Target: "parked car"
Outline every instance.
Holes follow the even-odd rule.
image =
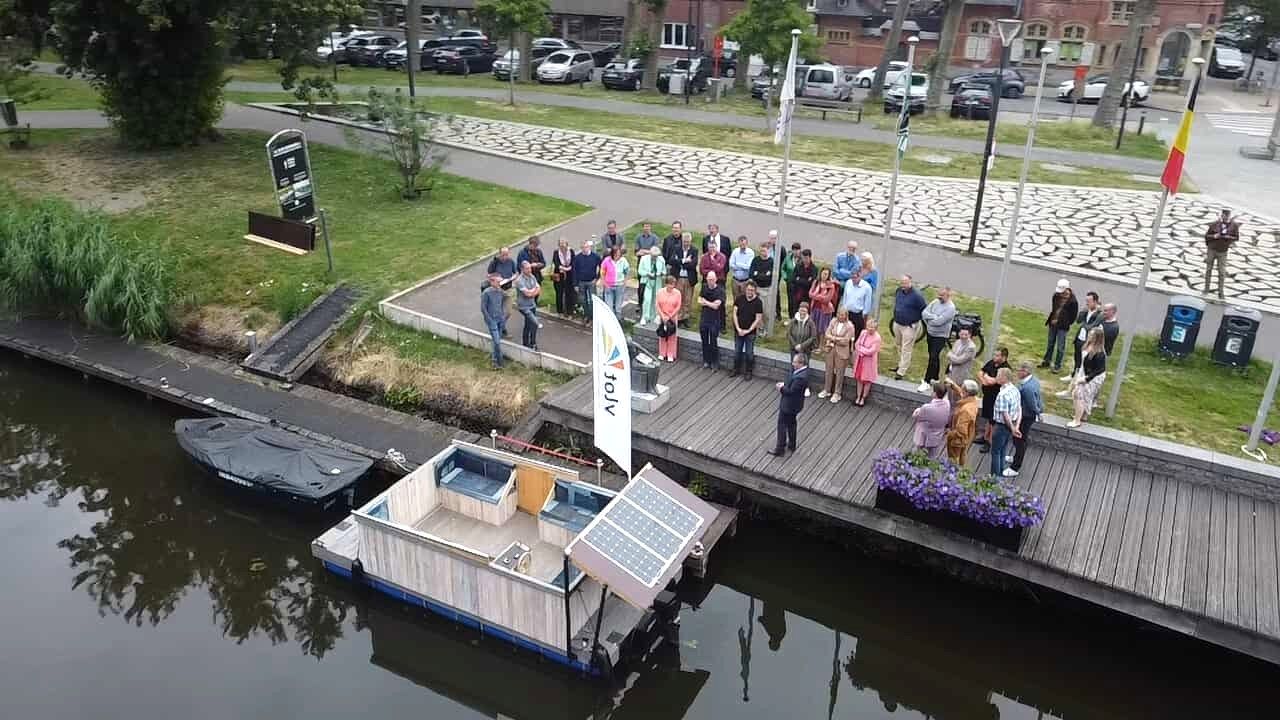
[[[906,89],[906,74],[900,73],[896,81],[884,94],[883,109],[885,114],[900,112],[905,98],[908,105],[908,112],[912,114],[923,112],[926,106],[926,98],[928,90],[928,76],[924,73],[912,73],[909,94]]]
[[[1241,52],[1238,48],[1226,47],[1215,47],[1212,52],[1208,68],[1208,76],[1219,78],[1238,78],[1244,75],[1246,65]]]
[[[624,62],[614,61],[605,66],[601,73],[601,81],[603,86],[608,89],[619,90],[640,90],[643,82],[644,60],[640,59],[632,59]]]
[[[950,108],[949,115],[953,118],[982,119],[990,119],[994,95],[991,86],[984,84],[974,84],[961,87],[954,95]]]
[[[611,63],[618,55],[622,50],[622,43],[611,43],[601,48],[590,52],[596,67],[603,67]]]
[[[718,70],[719,77],[726,78],[732,78],[736,77],[737,71],[737,52],[729,50],[724,50],[721,57],[718,62],[712,57],[708,57],[707,61],[709,70],[713,78],[715,74]]]
[[[357,30],[347,34],[336,32],[330,33],[328,42],[316,48],[315,54],[320,60],[325,61],[333,60],[345,63],[345,47],[346,43],[356,38],[376,34],[371,31]]]
[[[496,58],[495,54],[490,50],[470,45],[461,45],[444,48],[435,54],[435,69],[438,74],[451,73],[464,74],[489,72]]]
[[[798,93],[801,97],[837,101],[848,101],[852,99],[853,88],[852,77],[848,76],[844,68],[827,64],[798,67]]]
[[[483,53],[490,53],[496,60],[497,52],[496,45],[487,40],[473,38],[460,40],[446,39],[435,39],[428,41],[427,46],[423,53],[420,66],[423,71],[436,68],[437,59],[443,52],[452,48],[463,47],[475,47]]]
[[[581,46],[575,41],[552,37],[535,38],[532,42],[532,47],[540,47],[554,49],[552,50],[561,49],[572,50],[581,49]]]
[[[907,63],[903,61],[891,61],[886,71],[884,82],[884,87],[888,88],[896,81],[898,77],[907,68]],[[863,70],[856,74],[855,79],[856,84],[862,88],[870,88],[874,79],[877,68],[874,66]]]
[[[590,53],[583,50],[559,50],[548,56],[539,66],[536,75],[538,82],[543,83],[549,82],[564,83],[582,82],[590,80],[595,67],[594,61]]]
[[[753,99],[763,99],[764,92],[770,88],[776,85],[775,73],[771,68],[765,67],[762,71],[751,80],[750,89],[750,94]]]
[[[1273,61],[1280,60],[1280,39],[1277,39],[1259,48],[1255,48],[1252,53],[1258,60]]]
[[[1109,77],[1105,75],[1098,75],[1086,78],[1083,95],[1079,98],[1079,102],[1098,102],[1104,93]],[[1139,80],[1135,80],[1132,87],[1132,98],[1128,82],[1122,89],[1122,102],[1132,101],[1135,105],[1143,103],[1149,98],[1150,88],[1146,82]],[[1057,93],[1058,101],[1069,102],[1073,100],[1075,89],[1074,81],[1068,80],[1060,84]]]
[[[400,39],[387,35],[372,35],[356,39],[346,45],[346,62],[353,66],[368,66],[373,67],[382,65],[382,55],[395,47],[400,43]]]
[[[475,29],[463,29],[461,30],[456,30],[446,39],[455,40],[478,40],[487,41],[488,37],[482,31]]]
[[[659,69],[656,85],[658,90],[662,93],[668,93],[670,85],[670,77],[674,74],[680,74],[689,77],[689,70],[692,63],[691,92],[695,94],[706,90],[709,84],[710,65],[703,56],[691,58],[681,58]]]
[[[389,70],[396,70],[403,69],[407,62],[408,50],[408,41],[403,41],[395,47],[387,51],[382,54],[382,65]],[[419,54],[427,50],[429,41],[421,38],[418,42]]]
[[[494,62],[492,70],[495,79],[502,80],[510,79],[511,68],[518,66],[520,59],[520,50],[509,50]],[[530,49],[531,63],[530,61],[531,71],[535,72],[544,60],[554,51],[544,47],[534,47]]]
[[[983,85],[994,89],[999,69],[983,69],[967,74],[961,75],[951,79],[947,92],[954,94],[964,86],[977,85]],[[1019,71],[1012,69],[1005,69],[1002,81],[1002,97],[1011,99],[1021,97],[1025,91],[1025,79]]]

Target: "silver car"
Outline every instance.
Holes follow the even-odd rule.
[[[565,50],[553,53],[547,57],[537,69],[537,80],[541,83],[553,82],[562,83],[584,82],[590,80],[595,67],[594,60],[590,53],[580,50]]]

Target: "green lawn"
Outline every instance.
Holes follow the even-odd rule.
[[[1039,121],[1035,140],[1036,146],[1088,153],[1116,154],[1155,160],[1166,160],[1168,147],[1152,133],[1141,135],[1127,133],[1120,152],[1115,149],[1116,131],[1095,128],[1087,122],[1074,122],[1042,118]],[[911,121],[912,133],[931,134],[975,140],[985,140],[988,122],[953,119],[943,112],[930,117],[913,117]],[[1026,143],[1027,126],[1025,122],[1003,122],[997,125],[996,143],[1006,147],[1021,147]],[[896,129],[897,117],[878,114],[868,115],[876,127],[887,130]]]
[[[33,73],[28,77],[36,84],[37,90],[45,96],[30,103],[19,104],[20,121],[23,110],[64,110],[97,109],[99,105],[99,94],[88,82],[78,79],[69,79],[61,76]]]
[[[1091,419],[1093,423],[1240,456],[1239,448],[1248,438],[1235,428],[1252,423],[1271,365],[1255,359],[1245,377],[1214,365],[1202,349],[1184,362],[1170,363],[1157,356],[1155,337],[1139,336],[1135,340],[1124,387],[1114,420],[1105,418],[1104,402],[1111,389],[1110,380],[1103,390],[1099,406]],[[1044,310],[1009,306],[1004,313],[999,344],[1010,349],[1011,365],[1026,359],[1039,364],[1045,346]],[[889,376],[897,363],[897,353],[888,327],[896,284],[890,282],[881,297],[884,346],[879,359],[881,375]],[[1073,409],[1069,399],[1054,398],[1054,393],[1067,387],[1058,374],[1047,370],[1036,371],[1043,384],[1048,413],[1070,418]],[[955,301],[959,311],[983,315],[984,325],[989,330],[994,306],[989,299],[957,294]],[[927,362],[926,345],[918,342],[906,378],[913,382],[921,381]],[[779,324],[771,336],[759,339],[759,346],[787,353],[786,328]],[[1273,410],[1266,427],[1280,428],[1280,412]],[[669,227],[654,222],[654,232],[663,238],[669,233]],[[1115,370],[1121,345],[1118,340],[1108,369]],[[640,231],[639,223],[623,231],[629,241]],[[732,348],[731,335],[727,333],[721,339],[721,348]],[[698,308],[694,307],[690,328],[697,328]],[[924,288],[925,295],[932,300],[936,288]],[[692,228],[699,245],[703,228]],[[1068,342],[1066,364],[1070,366],[1071,346]],[[1125,322],[1121,306],[1121,323]]]

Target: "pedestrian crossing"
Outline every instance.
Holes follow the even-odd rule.
[[[1216,127],[1224,129],[1236,134],[1241,134],[1256,137],[1266,137],[1270,135],[1274,119],[1274,115],[1270,113],[1209,113],[1205,115],[1210,123]]]

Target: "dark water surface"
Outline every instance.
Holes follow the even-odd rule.
[[[137,720],[201,718],[514,718],[518,720],[721,718],[801,720],[831,718],[1280,718],[1280,672],[1270,666],[1103,616],[1064,613],[1027,598],[1001,596],[920,571],[883,564],[776,527],[752,524],[719,550],[712,580],[687,588],[680,643],[630,670],[616,688],[586,682],[460,627],[351,588],[317,569],[307,544],[325,525],[297,521],[216,490],[190,466],[171,438],[175,409],[98,382],[0,354],[0,706],[0,718],[114,718]]]

